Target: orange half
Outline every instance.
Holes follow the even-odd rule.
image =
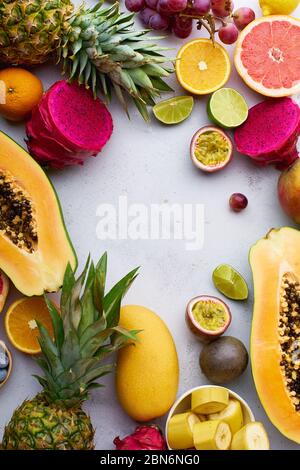
[[[251,23],[240,33],[235,52],[235,65],[238,72],[247,85],[254,90],[268,97],[282,97],[294,95],[300,92],[300,20],[286,15],[274,15],[267,17],[259,18]]]
[[[179,50],[175,66],[177,78],[182,87],[191,93],[198,95],[203,95],[212,93],[225,85],[230,76],[231,70],[231,65],[229,56],[226,50],[218,43],[214,43],[209,39],[202,38],[188,42]]]
[[[38,320],[49,332],[53,338],[53,331],[51,317],[44,299],[43,297],[26,297],[18,300],[11,305],[6,314],[5,319],[5,327],[7,335],[14,347],[22,352],[29,354],[39,354],[41,350],[38,340],[39,332],[36,321]]]

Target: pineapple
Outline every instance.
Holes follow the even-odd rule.
[[[76,281],[71,266],[67,266],[62,289],[60,315],[52,302],[46,298],[53,325],[54,341],[42,324],[38,324],[40,335],[39,340],[43,354],[37,361],[43,372],[43,376],[36,376],[43,389],[35,398],[25,401],[14,413],[4,432],[2,449],[13,450],[92,450],[94,446],[94,431],[90,418],[82,409],[83,402],[88,399],[90,390],[101,386],[95,381],[113,370],[114,365],[109,363],[101,364],[103,359],[136,338],[138,331],[128,331],[118,326],[121,301],[137,274],[137,269],[131,272],[121,280],[104,296],[107,260],[105,253],[95,268],[89,259],[81,276]]]
[[[45,62],[53,55],[62,63],[63,70],[71,80],[76,79],[79,83],[92,88],[94,95],[99,88],[109,101],[113,90],[127,112],[127,107],[124,91],[130,95],[145,120],[149,119],[146,105],[153,105],[156,96],[171,89],[163,80],[172,70],[165,65],[168,59],[162,55],[163,48],[148,42],[145,38],[147,31],[134,31],[134,14],[120,13],[118,3],[107,7],[102,7],[102,0],[90,9],[83,5],[76,11],[69,0],[1,0],[0,5],[0,62],[12,65],[24,65],[28,66]]]

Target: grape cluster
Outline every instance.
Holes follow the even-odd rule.
[[[140,17],[146,27],[155,30],[165,31],[166,30],[172,31],[178,38],[186,38],[191,34],[193,25],[193,20],[197,20],[197,29],[204,27],[208,31],[212,40],[217,32],[220,40],[226,44],[233,44],[237,39],[240,31],[255,19],[255,13],[251,8],[243,7],[235,11],[232,0],[125,0],[125,4],[128,10],[134,12],[139,12]]]

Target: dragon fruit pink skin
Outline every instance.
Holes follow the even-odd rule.
[[[247,120],[243,125],[236,129],[234,137],[237,150],[241,153],[248,156],[261,165],[276,164],[278,168],[282,169],[287,167],[291,164],[298,158],[297,145],[298,138],[300,134],[300,109],[296,103],[290,98],[283,98],[281,99],[269,99],[260,103],[249,110],[249,115]]]
[[[166,450],[166,442],[160,430],[157,426],[153,425],[145,426],[138,426],[132,435],[127,436],[122,440],[117,436],[113,441],[115,445],[117,450]]]
[[[98,98],[94,99],[90,91],[74,83],[70,84],[65,81],[59,81],[52,86],[44,96],[38,106],[33,110],[31,120],[27,123],[26,132],[28,138],[27,145],[30,153],[42,164],[53,168],[60,169],[67,165],[83,164],[87,158],[98,154],[109,139],[112,133],[113,127],[111,115],[105,106]]]

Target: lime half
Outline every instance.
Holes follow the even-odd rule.
[[[238,92],[231,88],[222,88],[214,93],[211,97],[208,103],[208,107],[207,111],[210,119],[215,123],[225,128],[234,128],[239,126],[245,122],[248,116],[248,106],[243,96]]]
[[[235,300],[246,300],[248,297],[248,287],[243,277],[232,267],[228,265],[224,264],[217,267],[214,271],[212,277],[214,283],[216,288],[224,295],[229,298]]]
[[[192,111],[194,104],[194,100],[192,96],[179,96],[157,103],[153,108],[153,113],[157,119],[165,124],[171,125],[172,124],[177,124],[183,121],[188,118]]]

